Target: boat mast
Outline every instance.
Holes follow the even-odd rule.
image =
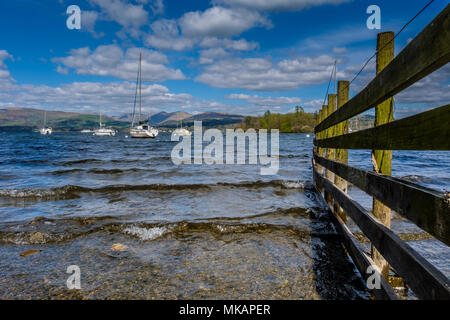
[[[139,118],[138,125],[140,125],[141,119],[142,100],[142,72],[141,68],[142,58],[142,54],[140,51],[139,68]]]

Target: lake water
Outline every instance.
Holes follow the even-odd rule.
[[[0,133],[0,299],[53,299],[81,298],[98,299],[201,299],[205,298],[256,299],[370,299],[365,286],[355,267],[342,248],[322,202],[312,185],[311,160],[313,138],[303,134],[280,134],[280,168],[276,176],[260,176],[260,165],[173,165],[171,151],[175,144],[167,133],[162,133],[154,140],[132,140],[120,134],[115,137],[95,137],[90,134],[72,133],[55,133],[49,137],[34,133]],[[448,193],[450,183],[449,152],[394,152],[393,175]],[[415,226],[393,214],[392,229],[405,239],[443,272],[450,276],[450,249]],[[69,290],[66,286],[69,265],[78,265],[81,271],[81,290]],[[371,170],[370,153],[366,151],[350,151],[350,164]],[[349,194],[369,208],[372,200],[354,187]],[[118,243],[128,246],[125,251],[114,251],[111,246]],[[32,255],[21,256],[22,251],[42,250]],[[357,233],[357,226],[349,225]]]

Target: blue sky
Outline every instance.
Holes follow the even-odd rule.
[[[143,103],[145,112],[182,111],[193,113],[212,111],[246,114],[260,114],[268,110],[284,113],[294,110],[295,105],[301,105],[308,111],[317,111],[322,104],[334,60],[338,61],[338,79],[350,80],[375,49],[377,33],[383,31],[397,31],[429,1],[301,0],[195,0],[185,1],[163,0],[15,0],[0,2],[0,107],[28,107],[51,110],[94,112],[100,107],[103,113],[114,115],[131,112],[139,52],[143,53]],[[399,117],[448,103],[450,70],[447,65],[396,97],[396,112]],[[396,39],[396,53],[403,49],[449,2],[437,0]],[[367,15],[366,10],[369,5],[378,5],[381,9],[381,30],[369,30],[366,26]],[[79,5],[82,16],[80,30],[69,30],[66,26],[68,5]],[[351,87],[353,94],[365,86],[376,71],[372,62]]]

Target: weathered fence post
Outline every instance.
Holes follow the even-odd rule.
[[[336,94],[329,94],[328,96],[327,117],[336,111]],[[327,159],[335,161],[335,149],[331,148],[327,148],[326,157]],[[328,204],[329,204],[330,208],[333,208],[333,205],[334,201],[332,197],[329,193],[325,193],[325,199]],[[336,126],[331,126],[327,131],[327,138],[330,138],[335,136],[335,134]],[[330,170],[326,170],[326,178],[333,182],[334,182],[334,173]]]
[[[337,106],[338,109],[344,105],[349,99],[349,89],[350,81],[338,81],[338,85]],[[348,164],[348,149],[336,149],[336,161],[341,163]],[[336,136],[342,135],[348,133],[348,121],[343,121],[336,125]],[[335,179],[334,181],[336,186],[343,191],[347,193],[347,181],[343,179],[337,175],[335,175]],[[346,215],[343,209],[339,205],[335,204],[334,210],[341,218],[345,222],[347,219]]]
[[[321,123],[322,120],[323,122],[323,109],[321,109],[320,111],[319,109],[318,117],[316,122],[316,126]],[[315,163],[316,169],[320,174],[323,174],[324,169],[325,170],[322,166],[317,163]],[[314,147],[314,152],[318,154],[324,153],[323,152],[323,148],[318,147]],[[317,132],[316,135],[315,139],[318,140],[322,139],[322,132]],[[316,182],[316,187],[319,192],[322,192],[322,189],[320,185]]]
[[[324,117],[324,112],[323,107],[319,112],[317,124],[319,124],[323,121]],[[317,154],[323,156],[324,152],[324,149],[319,147],[316,150]],[[321,166],[317,164],[317,169],[319,173],[323,174],[324,168]],[[317,140],[322,139],[323,139],[323,135],[321,131],[320,133],[317,133],[316,138]]]
[[[378,75],[394,58],[394,39],[395,35],[394,32],[384,32],[378,34],[377,41],[376,71]],[[375,172],[385,175],[392,175],[392,150],[372,150],[372,160]],[[389,122],[393,121],[393,98],[391,97],[375,107],[375,126],[379,126]],[[390,227],[390,218],[391,210],[380,202],[374,198],[373,201],[373,215],[381,221],[385,226]],[[389,266],[387,262],[372,244],[372,256],[374,261],[380,269],[383,275],[388,279],[389,271]]]

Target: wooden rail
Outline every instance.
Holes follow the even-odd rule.
[[[412,221],[418,226],[446,244],[450,246],[450,208],[447,196],[430,189],[403,180],[366,171],[323,158],[314,153],[314,161],[374,197],[404,217]]]
[[[390,209],[396,212],[450,247],[450,196],[401,179],[391,177],[392,150],[450,150],[450,104],[409,117],[395,121],[392,114],[393,96],[449,62],[450,58],[450,4],[397,56],[393,57],[393,33],[383,33],[378,35],[377,76],[359,93],[348,101],[348,82],[339,81],[336,107],[336,94],[329,95],[329,101],[319,113],[313,156],[313,176],[318,191],[323,193],[330,210],[333,223],[342,237],[342,242],[364,279],[368,280],[367,267],[374,266],[382,276],[379,288],[370,289],[376,299],[398,299],[387,280],[391,267],[407,284],[419,299],[450,299],[450,280],[439,270],[390,230]],[[376,111],[375,127],[351,133],[347,133],[347,119],[375,107]],[[348,149],[371,149],[374,171],[366,171],[348,165]],[[373,211],[368,211],[346,194],[349,182],[373,197]],[[346,225],[347,216],[353,220],[372,244],[372,257],[369,257]]]
[[[316,145],[323,148],[340,146],[339,147],[347,149],[408,150],[450,150],[450,105],[446,105],[423,113],[375,127],[347,134],[316,141]]]
[[[418,296],[423,299],[450,299],[450,281],[439,271],[426,260],[418,254],[408,245],[403,241],[393,232],[378,221],[365,209],[345,193],[340,190],[329,180],[314,171],[315,179],[320,185],[332,195],[334,200],[338,202],[374,245],[395,269],[407,282]]]

